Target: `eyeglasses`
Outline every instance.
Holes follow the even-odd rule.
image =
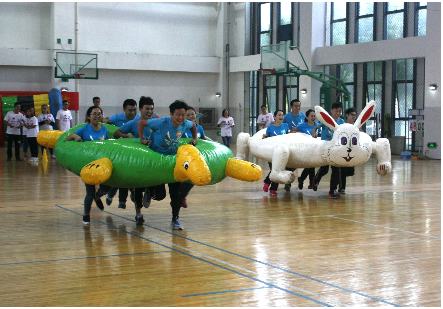
[[[100,116],[103,114],[99,113],[91,113],[90,115],[95,117],[96,116]]]

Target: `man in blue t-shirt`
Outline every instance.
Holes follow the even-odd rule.
[[[306,117],[304,113],[300,112],[301,107],[301,103],[299,99],[295,99],[290,102],[291,112],[287,113],[284,117],[283,123],[284,123],[288,124],[289,129],[293,132],[297,132],[293,130],[298,125],[304,122]],[[285,184],[285,190],[290,192],[291,184]],[[288,170],[292,171],[296,171],[295,170],[294,168],[288,168]]]
[[[331,175],[330,184],[329,197],[335,199],[340,197],[340,195],[336,193],[336,189],[340,182],[340,168],[331,165],[331,169],[332,171]],[[331,109],[331,116],[335,121],[339,125],[346,122],[340,117],[342,114],[342,104],[338,102],[332,104]],[[332,140],[333,135],[334,131],[327,126],[323,124],[320,126],[321,130],[321,139],[328,141]],[[322,177],[328,173],[329,169],[329,165],[327,165],[319,168],[314,178],[314,187],[317,187]]]
[[[148,145],[153,150],[161,154],[168,155],[175,155],[178,149],[177,145],[181,138],[184,131],[190,128],[193,137],[190,144],[195,146],[197,135],[197,129],[195,123],[185,119],[186,113],[188,106],[185,102],[177,100],[169,106],[171,116],[152,120],[141,119],[138,123],[138,131],[140,140],[143,144]],[[180,193],[181,186],[180,182],[168,183],[169,193],[171,199],[172,217],[171,228],[182,231],[183,227],[178,220],[180,209],[182,205]],[[143,131],[146,126],[150,128],[153,132],[152,134],[153,140],[146,140],[143,136]]]
[[[104,118],[102,122],[110,124],[114,124],[115,126],[120,127],[126,123],[134,119],[138,120],[140,117],[137,113],[137,102],[133,99],[126,99],[123,103],[123,113],[114,114],[114,115],[106,119]],[[119,191],[119,204],[117,208],[126,209],[126,202],[128,195],[128,188],[118,188],[113,187],[108,193],[106,200],[106,203],[108,206],[111,205],[113,197],[114,197],[118,189]],[[131,195],[131,199],[135,202],[133,195]]]

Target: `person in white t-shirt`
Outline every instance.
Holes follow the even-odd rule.
[[[55,120],[52,114],[48,112],[48,106],[44,103],[41,108],[42,109],[42,113],[38,115],[39,130],[41,131],[48,130],[53,130],[53,126],[55,125]],[[48,149],[52,157],[55,158],[52,147]],[[42,155],[46,147],[45,146],[41,146]]]
[[[262,105],[261,108],[262,114],[260,114],[257,118],[257,126],[259,127],[258,130],[260,130],[269,127],[270,124],[274,122],[274,118],[272,114],[267,112],[267,108],[266,105]]]
[[[33,162],[34,161],[38,161],[38,152],[37,135],[39,131],[38,118],[33,115],[33,111],[29,108],[25,110],[26,114],[26,120],[24,124],[24,128],[25,126],[27,130],[27,138],[30,149],[31,154],[31,158],[29,161]]]
[[[14,110],[7,113],[4,119],[7,126],[7,161],[11,161],[12,155],[12,144],[14,141],[15,149],[15,155],[16,161],[23,161],[20,157],[20,146],[21,132],[20,130],[23,125],[24,116],[21,112],[21,107],[19,103],[14,104]]]
[[[72,128],[72,117],[71,113],[68,109],[69,105],[69,101],[65,100],[63,102],[63,109],[61,109],[57,112],[56,119],[57,129],[65,132],[71,128]]]
[[[232,128],[235,125],[234,120],[231,116],[230,118],[229,111],[225,108],[222,112],[222,116],[219,120],[217,124],[217,126],[221,127],[221,134],[224,145],[229,148],[230,147],[230,143],[232,136]]]

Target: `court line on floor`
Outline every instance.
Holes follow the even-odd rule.
[[[182,297],[190,297],[208,295],[219,294],[237,292],[246,291],[250,290],[254,290],[270,288],[271,287],[259,287],[257,288],[251,288],[243,289],[231,290],[214,292],[202,293],[198,294],[194,294],[182,295]]]
[[[400,232],[409,233],[417,235],[424,236],[441,240],[441,238],[436,236],[428,235],[414,232],[400,229],[396,228],[388,227],[360,221],[342,218],[338,217],[335,215],[327,215],[325,216],[341,220],[348,221],[361,224],[368,225],[376,227],[381,228],[398,231]]]
[[[43,263],[56,262],[62,261],[79,260],[89,259],[102,258],[116,257],[125,256],[143,255],[157,253],[173,252],[170,250],[166,251],[156,251],[150,252],[136,253],[126,254],[106,255],[99,256],[85,257],[70,258],[54,259],[47,260],[29,261],[21,262],[5,263],[1,263],[0,266],[20,265],[25,264]]]
[[[159,231],[179,237],[199,244],[205,246],[233,255],[252,261],[280,270],[286,272],[323,284],[339,289],[362,296],[374,300],[392,305],[398,307],[402,307],[396,304],[385,301],[359,292],[348,289],[317,279],[298,273],[267,263],[247,257],[239,254],[216,247],[187,237],[164,230],[155,227],[147,224],[143,224],[143,225]],[[104,212],[129,221],[135,222],[134,220],[106,211],[102,211]],[[187,250],[193,251],[192,250],[184,248]],[[297,288],[296,286],[292,288]]]
[[[328,304],[317,300],[294,292],[273,284],[264,281],[247,275],[237,271],[229,268],[204,259],[193,255],[188,253],[168,246],[161,243],[126,230],[122,229],[118,227],[96,219],[91,218],[91,220],[95,221],[104,225],[109,226],[117,230],[119,230],[128,234],[150,242],[169,249],[212,265],[221,268],[252,280],[283,291],[288,293],[314,302],[328,307],[332,307],[333,306]],[[81,216],[82,214],[66,208],[62,207],[56,204],[55,206],[75,214]],[[136,221],[118,215],[114,215],[116,216],[134,222]],[[115,214],[104,211],[106,213],[113,215]],[[161,241],[172,244],[172,243],[162,240]],[[185,249],[189,251],[194,251],[186,248]],[[315,295],[324,298],[326,298],[320,295]],[[204,256],[210,257],[206,255],[199,253]],[[155,237],[149,236],[153,239]],[[235,265],[229,264],[233,267]],[[176,234],[170,233],[176,236]],[[173,244],[178,247],[180,246]],[[147,224],[143,226],[148,226]],[[342,305],[346,305],[344,304],[340,303]]]

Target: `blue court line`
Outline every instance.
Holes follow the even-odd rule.
[[[258,288],[252,288],[244,289],[230,290],[224,291],[212,292],[206,293],[194,294],[184,295],[181,297],[191,297],[196,296],[209,295],[218,294],[227,293],[243,291],[254,290],[269,288],[271,287],[260,287]]]
[[[114,257],[127,256],[141,255],[157,253],[172,252],[168,250],[169,251],[158,251],[139,253],[123,254],[111,255],[107,255],[88,257],[68,258],[61,259],[45,260],[34,261],[22,262],[8,263],[4,263],[0,264],[0,266],[16,265],[27,264],[41,263],[54,262],[64,261],[77,260],[89,259],[102,258]]]
[[[91,218],[91,220],[95,221],[102,224],[113,228],[119,230],[128,234],[150,242],[171,250],[185,255],[194,258],[198,260],[234,273],[241,276],[266,285],[305,299],[327,307],[333,307],[333,306],[303,295],[294,292],[264,281],[247,275],[237,271],[204,259],[193,255],[188,253],[165,245],[160,243],[141,236],[137,234],[128,231],[109,224],[105,222],[95,219]],[[82,216],[83,215],[72,210],[62,207],[56,204],[55,206],[78,215]],[[136,221],[125,218],[126,219],[134,222]],[[171,233],[177,237],[178,235]]]
[[[201,245],[205,246],[239,257],[277,269],[286,272],[323,284],[342,290],[352,293],[384,303],[397,307],[402,307],[402,306],[383,300],[374,297],[355,291],[345,288],[314,278],[298,273],[289,270],[270,264],[257,260],[232,252],[195,240],[186,237],[178,234],[175,234],[171,232],[157,228],[147,224],[143,224],[143,225],[162,232],[176,236]],[[117,217],[134,222],[136,221],[107,211],[102,211],[104,212]]]

